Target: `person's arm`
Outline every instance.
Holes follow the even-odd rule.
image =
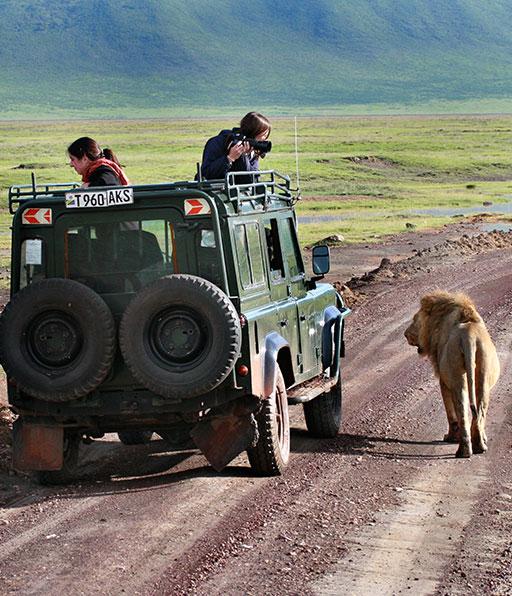
[[[232,163],[228,157],[225,150],[225,138],[219,135],[208,140],[204,148],[201,169],[202,174],[205,179],[219,179],[224,178],[227,172],[231,169]]]

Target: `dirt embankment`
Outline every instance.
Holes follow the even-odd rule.
[[[381,288],[380,284],[409,279],[420,272],[429,272],[435,265],[436,261],[441,260],[446,263],[467,258],[485,252],[512,247],[512,233],[499,230],[475,235],[464,234],[459,238],[451,239],[420,249],[412,248],[413,256],[395,261],[388,257],[383,257],[378,267],[359,276],[355,276],[346,281],[331,280],[333,284],[342,295],[347,305],[351,308],[364,302],[368,296],[373,294]],[[385,252],[385,247],[381,247],[380,251]]]

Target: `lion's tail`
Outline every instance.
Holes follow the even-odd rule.
[[[471,338],[469,333],[467,333],[463,336],[462,347],[467,378],[470,409],[474,417],[477,417],[476,389],[475,384],[476,356],[476,352],[477,348],[475,338]]]

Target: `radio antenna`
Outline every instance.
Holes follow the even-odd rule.
[[[297,118],[295,115],[294,119],[295,139],[295,148],[296,164],[296,168],[297,190],[297,198],[300,199],[300,191],[299,174],[298,153],[298,146],[297,125]]]

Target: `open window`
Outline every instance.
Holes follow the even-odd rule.
[[[265,234],[270,270],[271,280],[276,281],[285,278],[285,273],[282,254],[282,250],[279,235],[277,219],[272,219],[265,223]]]

